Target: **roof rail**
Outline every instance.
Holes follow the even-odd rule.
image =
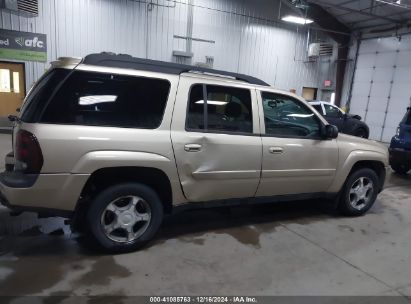
[[[160,61],[133,57],[131,55],[123,54],[118,54],[103,52],[103,53],[87,55],[83,60],[82,63],[92,65],[111,67],[134,69],[155,72],[174,74],[178,75],[185,72],[195,72],[214,75],[214,76],[227,77],[246,82],[252,84],[266,86],[270,86],[267,83],[257,78],[251,76],[207,68]]]

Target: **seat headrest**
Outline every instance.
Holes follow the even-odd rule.
[[[238,118],[240,115],[241,117],[242,110],[241,105],[237,103],[233,102],[231,102],[227,104],[225,108],[225,115],[226,115],[233,118]]]

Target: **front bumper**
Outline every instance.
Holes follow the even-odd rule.
[[[390,148],[389,151],[389,160],[390,164],[406,164],[411,165],[411,150],[407,150],[400,148]]]
[[[37,175],[35,180],[32,185],[25,183],[33,177],[26,175],[7,171],[0,174],[0,203],[13,210],[20,211],[25,211],[44,212],[53,215],[59,216],[71,213],[75,210],[78,201],[82,190],[90,174],[43,174]]]

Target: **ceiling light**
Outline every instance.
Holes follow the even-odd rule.
[[[282,20],[288,22],[300,24],[308,24],[313,22],[313,20],[307,19],[301,17],[289,15],[282,17]]]

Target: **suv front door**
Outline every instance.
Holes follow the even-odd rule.
[[[322,192],[326,191],[331,184],[335,175],[338,158],[338,149],[336,140],[323,140],[320,135],[322,124],[319,118],[301,101],[291,96],[272,92],[261,91],[257,95],[259,99],[260,111],[261,122],[263,149],[263,160],[261,181],[256,196],[269,196],[295,194],[304,194]]]
[[[207,79],[201,80],[188,76],[181,76],[172,120],[171,135],[180,181],[185,195],[188,201],[195,202],[236,198],[254,197],[260,180],[262,157],[262,145],[261,141],[256,92],[252,87],[248,88],[237,84],[222,85],[220,81],[214,81]]]

